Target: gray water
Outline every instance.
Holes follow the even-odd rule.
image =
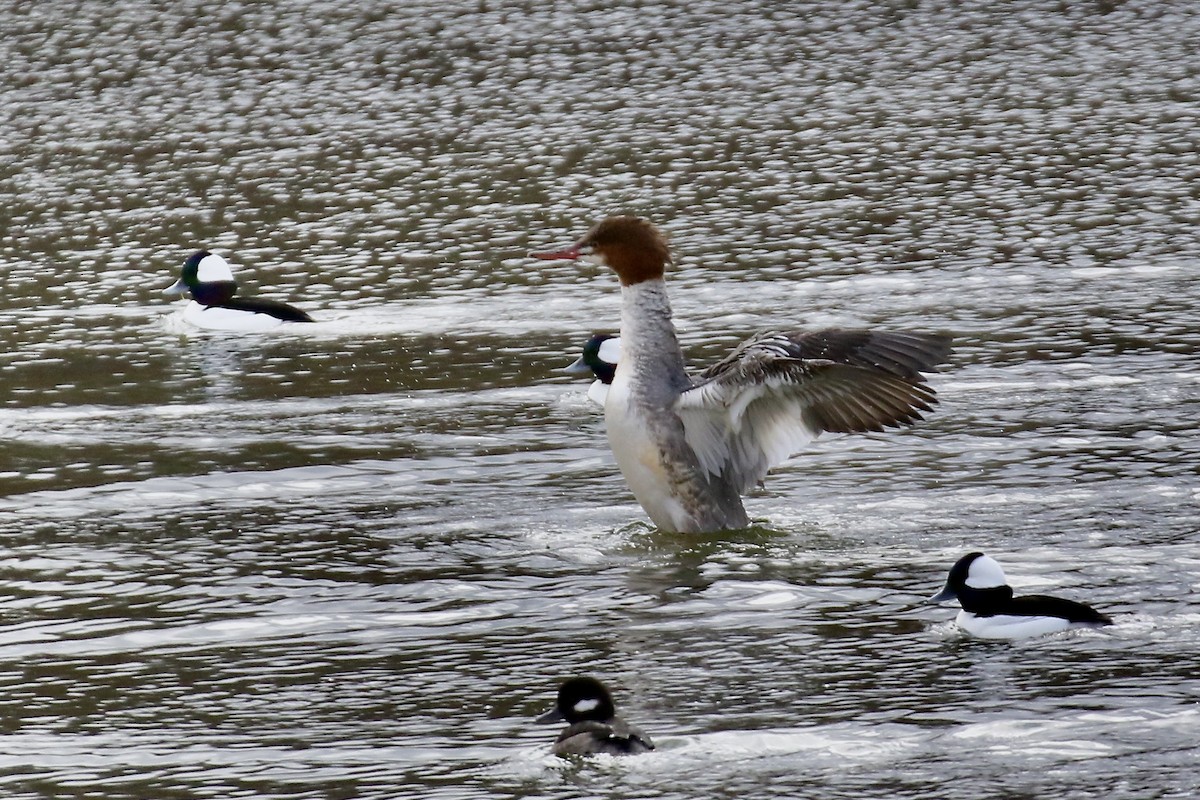
[[[5,797],[192,798],[608,797],[613,798],[1192,798],[1200,789],[1199,437],[1200,12],[1187,2],[955,3],[498,3],[66,3],[48,0],[0,10],[0,790]],[[615,278],[579,264],[530,262],[527,250],[570,241],[600,216],[643,213],[670,232],[677,260],[669,285],[688,358],[703,365],[758,328],[857,325],[952,333],[954,360],[933,382],[942,403],[923,425],[884,435],[823,438],[774,473],[747,505],[757,527],[713,536],[669,536],[650,529],[615,468],[585,385],[559,372],[590,333],[617,327]],[[952,627],[954,608],[924,606],[957,556],[975,548],[996,556],[1018,590],[1083,599],[1116,617],[1115,627],[1015,643],[969,641]],[[235,262],[244,291],[299,304],[320,322],[247,336],[187,332],[162,294],[189,253],[204,246]],[[586,672],[608,681],[623,712],[655,736],[660,750],[639,759],[565,762],[548,755],[556,729],[532,724],[563,677]]]

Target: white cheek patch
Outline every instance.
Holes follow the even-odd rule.
[[[614,364],[618,363],[620,354],[620,341],[619,337],[613,337],[602,342],[598,350],[598,356],[601,360],[610,364]]]
[[[197,280],[202,283],[234,281],[232,271],[227,261],[222,256],[211,254],[201,260],[197,267]]]
[[[595,709],[599,706],[600,702],[598,699],[592,698],[580,700],[573,706],[573,710],[578,713],[586,713]]]
[[[998,562],[985,555],[977,558],[971,563],[965,583],[968,587],[981,589],[1001,587],[1006,585],[1006,577]]]

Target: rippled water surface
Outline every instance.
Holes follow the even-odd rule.
[[[1190,2],[1118,2],[574,3],[46,2],[0,10],[0,612],[0,791],[9,798],[790,797],[1194,798],[1200,707],[1200,439],[1200,301],[1195,281],[1200,252],[1200,16]],[[570,241],[603,214],[646,214],[670,232],[678,261],[669,281],[685,351],[699,365],[760,327],[862,325],[952,333],[957,352],[935,382],[942,404],[924,425],[889,435],[823,438],[771,476],[747,505],[759,527],[729,535],[671,536],[650,529],[616,471],[585,385],[559,372],[590,333],[617,327],[616,280],[580,264],[530,263],[528,249]],[[983,548],[1004,564],[1016,589],[1085,599],[1116,617],[1114,628],[1009,644],[967,640],[952,628],[953,608],[923,605],[958,555]],[[192,250],[227,253],[246,292],[300,304],[318,323],[245,336],[188,332],[162,292]],[[626,714],[656,736],[660,750],[639,759],[563,762],[547,754],[556,730],[531,724],[565,675],[602,676]]]

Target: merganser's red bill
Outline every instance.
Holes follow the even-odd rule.
[[[572,245],[566,248],[558,250],[528,253],[530,257],[546,260],[574,260],[579,258],[582,254],[582,249],[577,245]]]

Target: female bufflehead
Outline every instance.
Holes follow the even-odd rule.
[[[937,603],[956,598],[963,607],[955,619],[959,627],[976,637],[998,639],[1019,638],[1041,635],[1081,627],[1096,627],[1113,624],[1109,617],[1082,603],[1043,595],[1014,596],[1001,567],[996,561],[980,552],[972,552],[959,559],[951,569],[945,587],[929,601]]]
[[[202,250],[189,257],[183,267],[180,279],[173,285],[164,290],[164,294],[175,295],[189,292],[193,298],[183,311],[184,320],[200,328],[229,331],[253,331],[273,328],[285,322],[313,322],[306,312],[281,302],[261,299],[246,299],[234,297],[237,287],[229,264],[222,256]]]
[[[745,527],[750,523],[739,496],[757,485],[771,467],[781,463],[821,432],[864,432],[914,423],[936,403],[935,392],[923,382],[922,371],[930,371],[950,354],[949,338],[943,335],[835,330],[799,335],[766,334],[743,343],[734,353],[693,380],[687,375],[673,324],[663,275],[671,256],[664,237],[650,222],[636,217],[621,216],[604,219],[575,244],[562,250],[530,254],[545,259],[593,258],[617,272],[622,290],[621,356],[605,401],[606,427],[611,448],[633,494],[659,529],[678,532],[706,532]],[[799,356],[791,344],[804,342]]]
[[[593,374],[595,379],[589,388],[588,398],[602,407],[605,403],[609,386],[613,381],[620,351],[620,338],[610,334],[594,334],[584,345],[581,356],[562,371],[572,374]]]
[[[540,723],[566,721],[569,725],[560,734],[553,748],[554,754],[562,756],[599,754],[622,755],[640,754],[655,749],[653,742],[644,732],[617,716],[612,698],[607,688],[599,681],[590,677],[575,677],[565,681],[559,688],[555,708],[537,718]]]

